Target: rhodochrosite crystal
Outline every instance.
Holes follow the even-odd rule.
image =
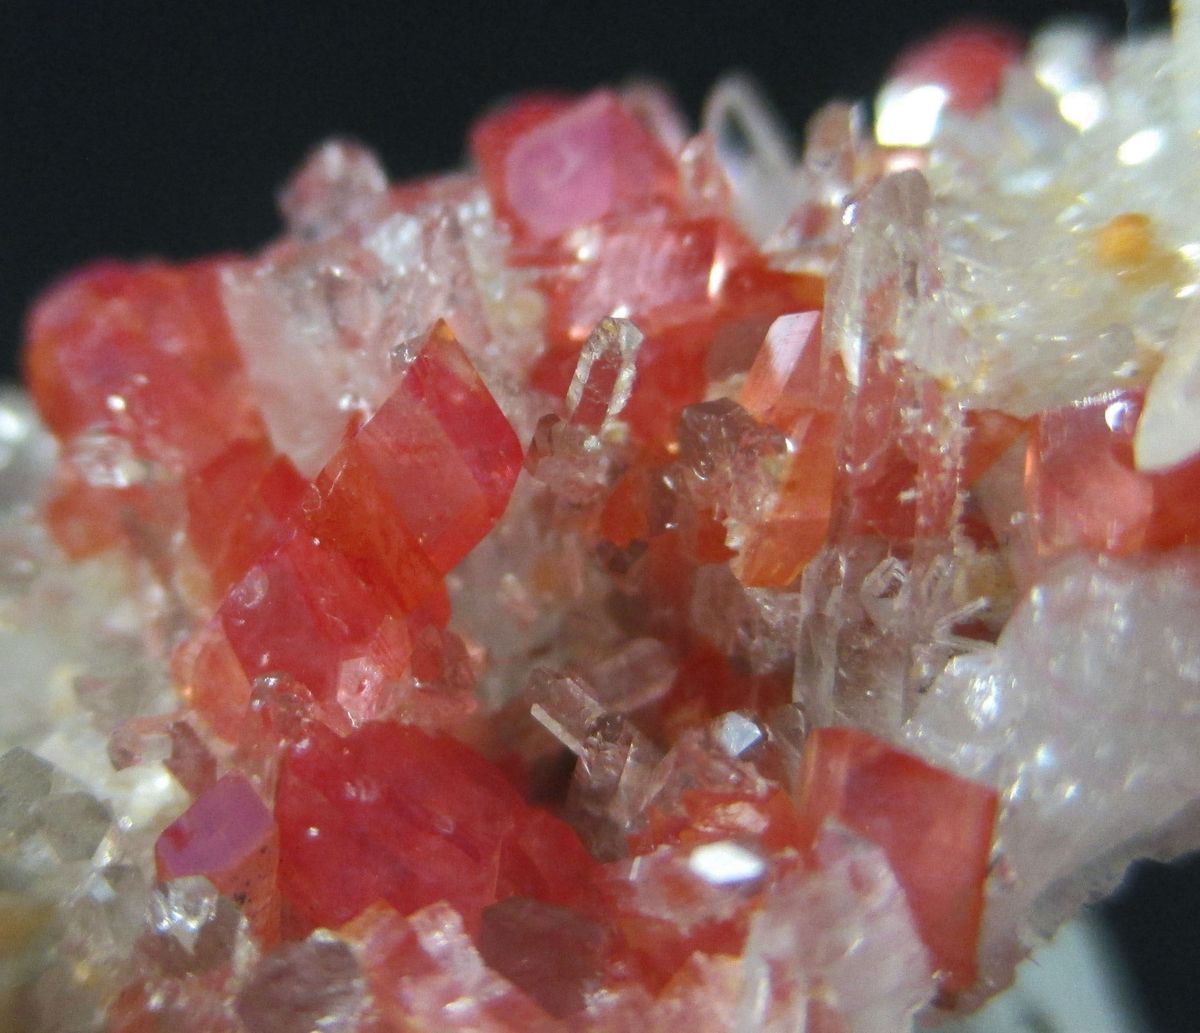
[[[750,84],[720,83],[694,136],[666,93],[653,86],[515,99],[477,122],[465,171],[394,185],[363,146],[334,140],[316,150],[281,192],[284,234],[258,254],[180,264],[102,262],[60,281],[32,306],[26,352],[30,397],[0,395],[0,632],[6,653],[0,789],[0,1026],[30,1030],[199,1033],[668,1030],[892,1033],[937,1010],[968,1010],[1008,984],[1022,955],[1134,856],[1200,847],[1200,565],[1197,286],[1200,282],[1192,35],[1110,44],[1078,25],[1053,28],[1027,44],[1000,28],[954,29],[902,59],[880,96],[874,136],[855,107],[837,102],[815,115],[799,158]]]

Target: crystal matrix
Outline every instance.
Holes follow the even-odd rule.
[[[1195,380],[1199,224],[1195,222],[1185,44],[1154,38],[1114,46],[1069,26],[1024,43],[995,29],[958,29],[905,57],[880,95],[874,136],[846,103],[818,112],[799,161],[752,87],[736,78],[717,86],[696,135],[656,87],[518,98],[475,124],[468,170],[394,186],[364,147],[334,140],[314,152],[280,195],[287,231],[257,255],[180,264],[102,262],[53,286],[31,310],[26,357],[30,391],[58,452],[17,395],[4,397],[1,600],[11,699],[0,760],[0,1008],[9,1027],[134,1033],[452,1030],[903,1030],[922,1012],[970,1008],[1007,983],[1025,950],[1135,855],[1196,847],[1198,684]]]

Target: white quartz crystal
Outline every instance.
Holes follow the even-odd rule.
[[[1004,862],[985,919],[985,961],[1001,967],[1012,962],[1015,930],[1036,900],[1049,909],[1048,928],[1083,899],[1112,889],[1129,860],[1144,854],[1200,848],[1200,826],[1185,808],[1200,796],[1200,693],[1200,556],[1189,551],[1154,559],[1118,560],[1077,556],[1066,559],[1021,602],[995,646],[960,656],[946,666],[904,729],[903,743],[936,764],[997,787],[1003,802],[996,846]]]

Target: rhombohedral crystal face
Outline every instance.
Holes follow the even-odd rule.
[[[1200,847],[1200,553],[1200,207],[1195,179],[1200,68],[1186,9],[1175,36],[1109,44],[1084,28],[1051,28],[1028,44],[994,28],[954,29],[904,57],[880,95],[873,132],[857,107],[834,102],[814,116],[799,160],[753,87],[736,78],[718,84],[696,134],[658,87],[519,97],[473,126],[467,170],[393,185],[369,150],[337,139],[316,149],[280,194],[286,233],[255,255],[183,262],[98,262],[50,288],[31,309],[26,356],[29,396],[4,395],[0,593],[7,704],[0,726],[0,1025],[120,1033],[657,1030],[895,1033],[924,1010],[970,1009],[1007,984],[1028,946],[1137,855]]]

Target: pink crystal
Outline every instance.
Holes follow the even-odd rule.
[[[225,775],[195,800],[186,812],[162,833],[154,847],[159,878],[166,880],[196,875],[205,875],[221,892],[238,899],[259,934],[269,943],[277,932],[278,902],[275,893],[275,871],[278,858],[278,841],[273,816],[248,780],[238,773]]]
[[[658,200],[671,201],[678,191],[677,174],[670,156],[613,93],[601,90],[575,103],[537,99],[523,101],[482,121],[473,132],[472,143],[485,181],[501,212],[521,238],[535,244],[551,241],[571,230]]]

